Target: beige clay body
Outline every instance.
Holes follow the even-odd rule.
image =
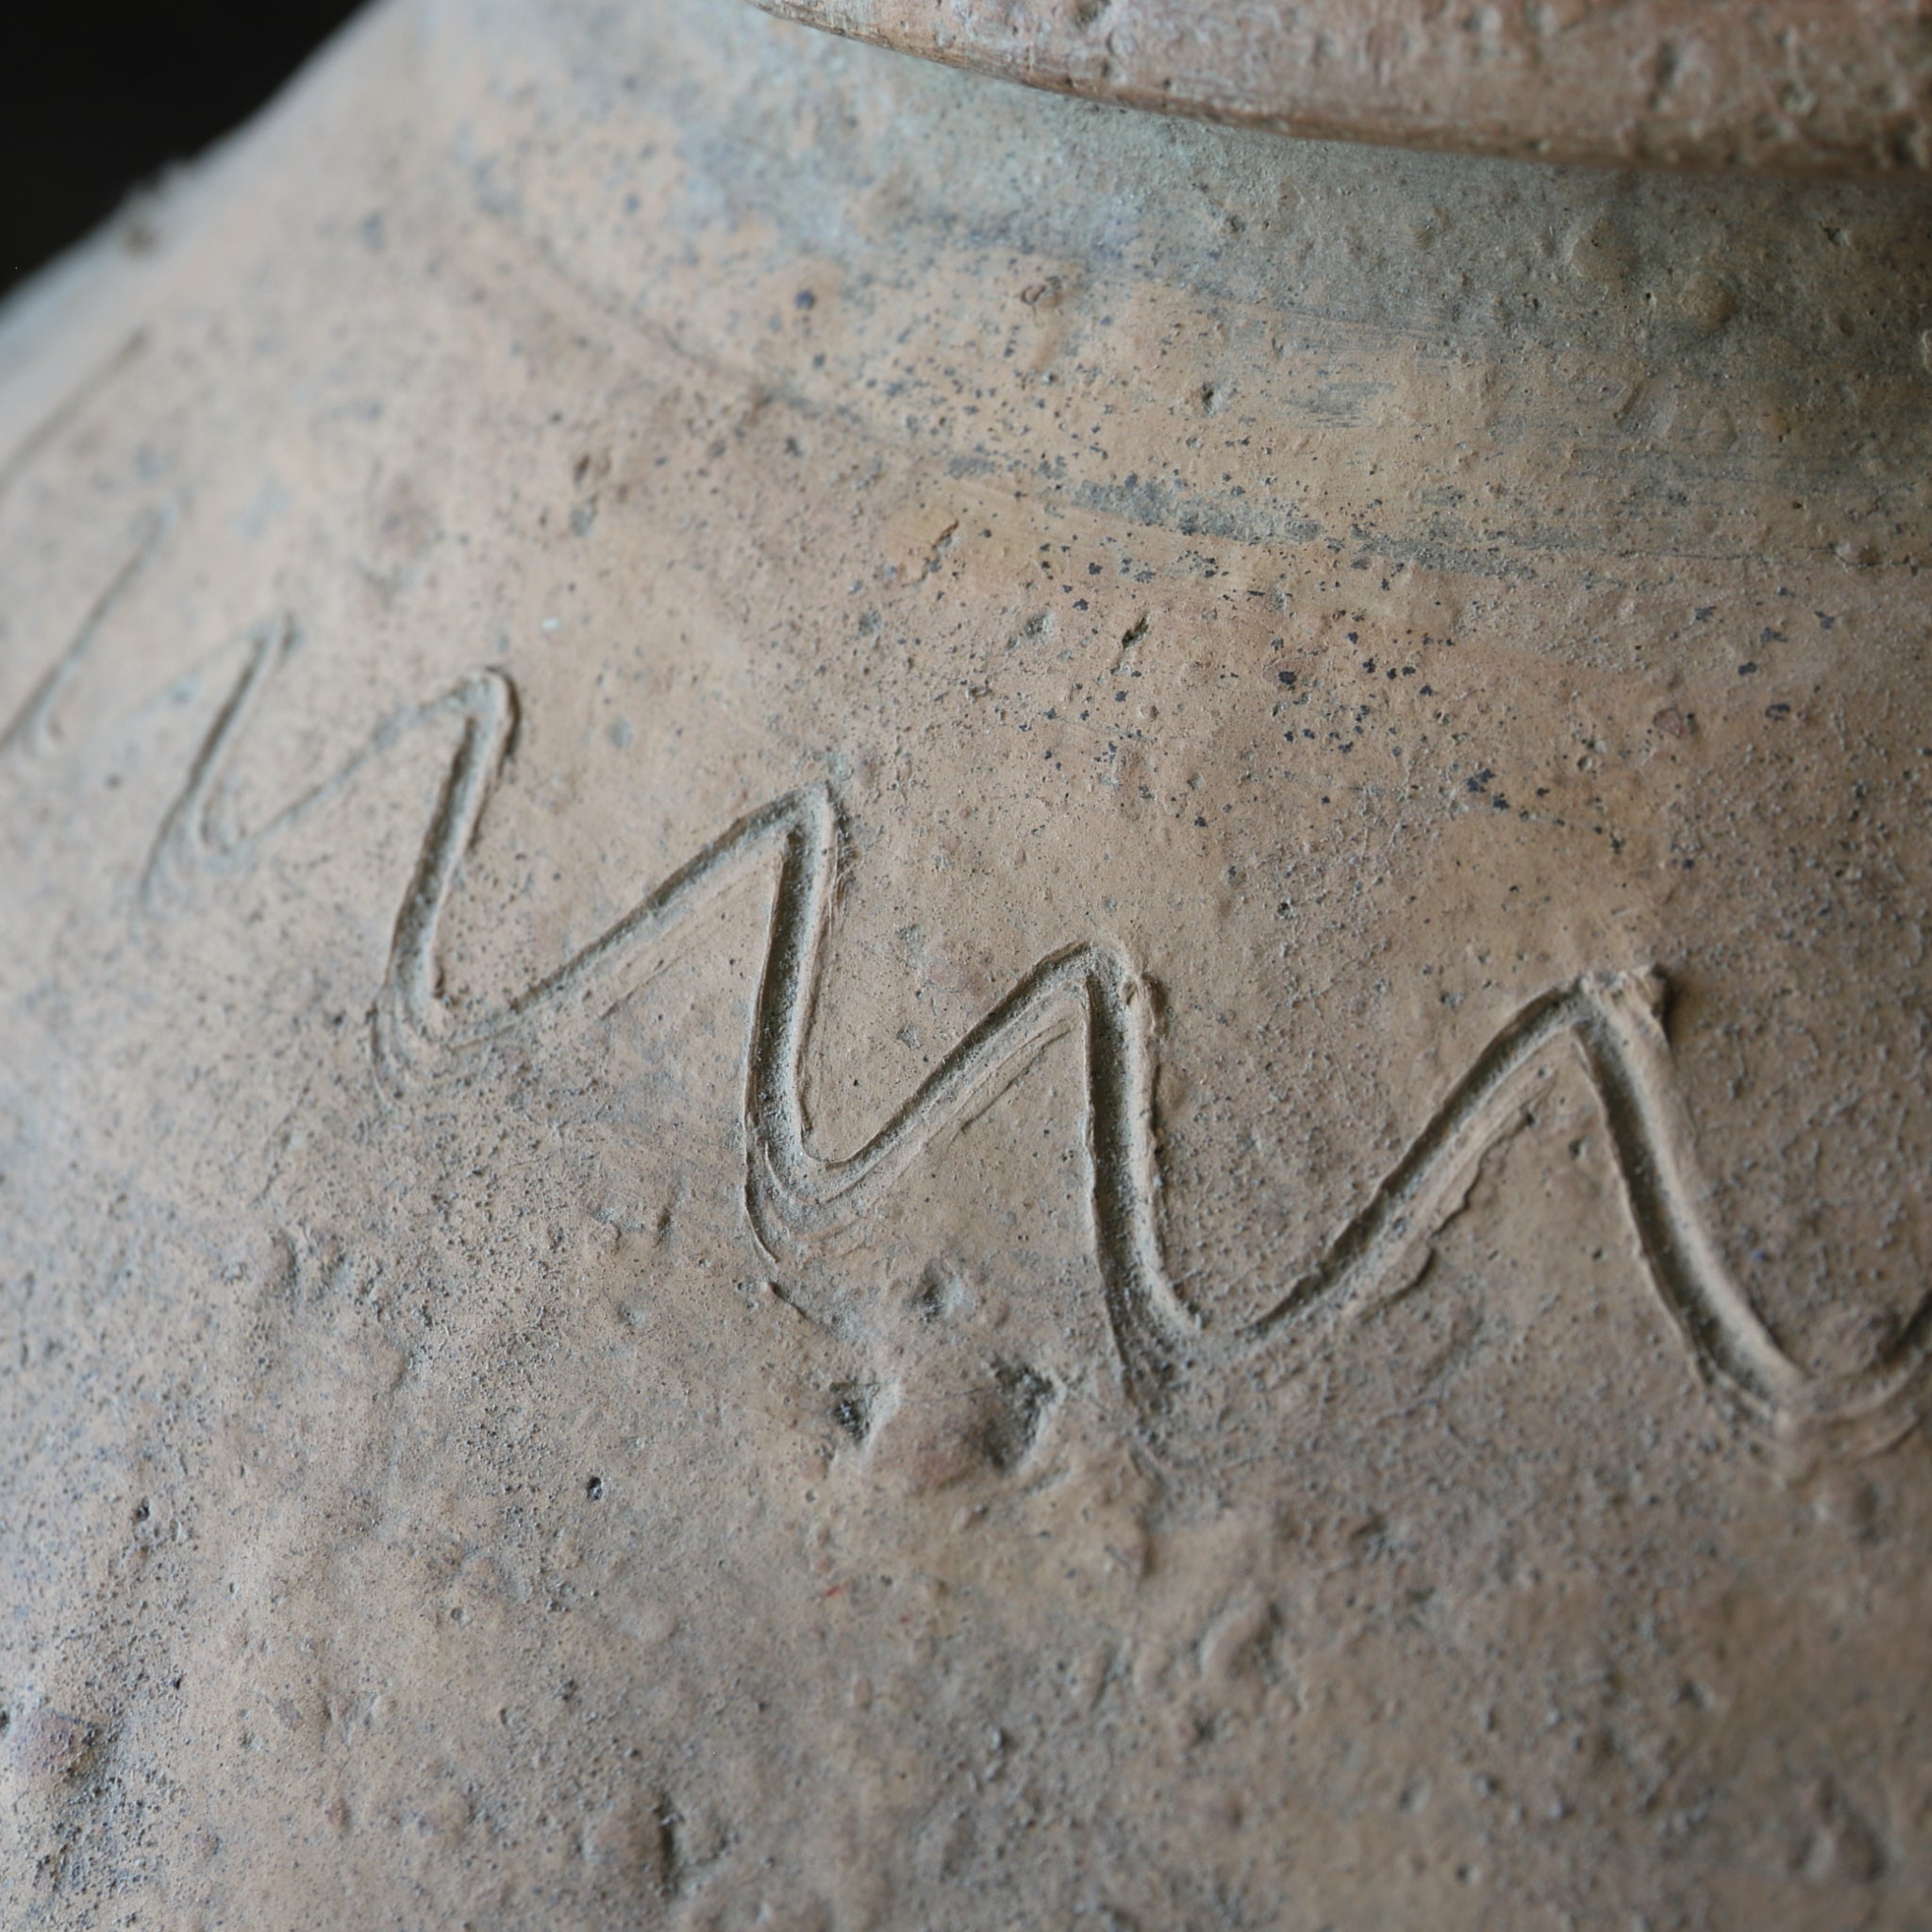
[[[1927,1601],[1925,975],[1932,717],[1924,642],[1932,245],[1913,186],[1622,175],[1311,144],[1036,94],[726,8],[452,1],[375,11],[270,116],[123,238],[106,236],[0,317],[0,1923],[61,1926],[1914,1926],[1932,1881]]]

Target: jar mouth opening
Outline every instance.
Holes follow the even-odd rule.
[[[779,17],[937,60],[1086,98],[1313,138],[1587,164],[1862,176],[1932,172],[1932,35],[1903,8],[1819,8],[1809,0],[1485,0],[1467,7],[1425,6],[1422,0],[1304,0],[1296,8],[1255,7],[1246,0],[753,0]]]

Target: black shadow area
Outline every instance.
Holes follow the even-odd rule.
[[[168,0],[105,5],[105,0],[0,0],[0,294],[110,214],[131,191],[173,163],[192,158],[263,103],[313,48],[356,9],[351,0]]]

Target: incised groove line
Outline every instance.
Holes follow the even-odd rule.
[[[54,714],[62,695],[89,655],[108,620],[147,570],[174,530],[176,514],[172,505],[144,511],[138,524],[133,549],[88,608],[67,644],[0,728],[0,757],[43,755],[55,748]]]

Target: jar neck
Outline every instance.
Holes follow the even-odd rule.
[[[1341,560],[1410,558],[1507,582],[1587,555],[1613,577],[1668,573],[1672,557],[1913,561],[1927,554],[1922,490],[1927,375],[1917,339],[1932,302],[1932,245],[1910,187],[1604,173],[1310,142],[1058,100],[698,0],[614,8],[586,0],[440,0],[449,42],[427,54],[459,188],[599,306],[750,390],[856,422],[993,487],[1098,506],[1198,546],[1331,543]],[[977,388],[1025,389],[1024,411],[995,411]]]

